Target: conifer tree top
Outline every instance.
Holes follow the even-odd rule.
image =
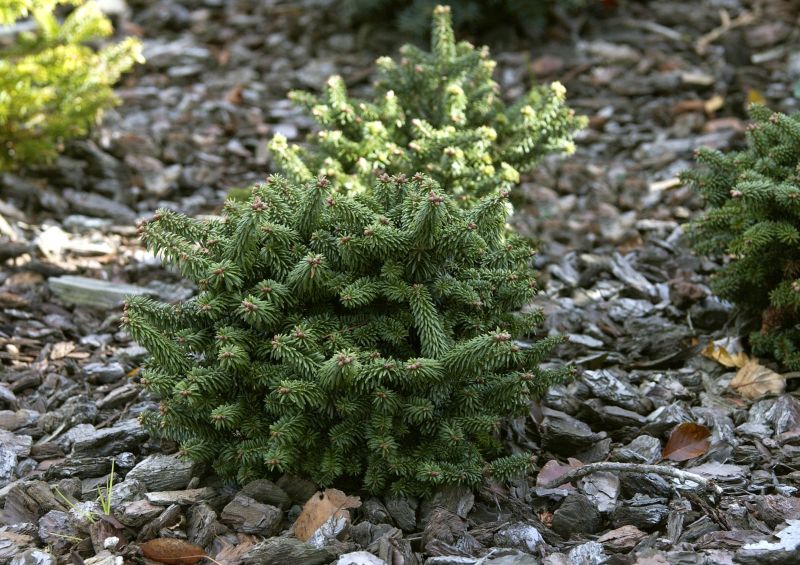
[[[311,138],[307,147],[291,146],[280,134],[271,141],[270,146],[277,168],[295,182],[306,182],[324,173],[348,191],[367,190],[376,171],[410,175],[419,170],[431,176],[447,192],[469,201],[490,193],[500,186],[510,188],[547,153],[574,152],[573,134],[585,125],[585,120],[576,116],[565,104],[565,88],[559,83],[535,87],[509,106],[503,101],[499,86],[492,77],[496,64],[490,57],[488,48],[477,49],[467,42],[456,42],[448,7],[441,6],[434,11],[430,52],[411,45],[402,46],[398,61],[383,56],[377,60],[377,75],[374,98],[367,100],[349,98],[343,78],[334,75],[322,86],[322,95],[294,91],[289,96],[308,110],[320,126],[320,131]]]

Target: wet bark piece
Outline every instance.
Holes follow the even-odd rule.
[[[327,548],[316,548],[295,538],[271,538],[251,548],[242,556],[242,565],[320,565],[329,563],[336,558],[336,554]]]
[[[262,503],[278,507],[284,510],[288,509],[291,504],[291,499],[287,493],[281,488],[271,481],[264,479],[259,479],[246,484],[240,492]]]
[[[579,493],[572,493],[564,499],[561,505],[553,514],[552,529],[566,539],[575,534],[590,534],[598,532],[602,524],[602,519],[599,511],[588,497]]]
[[[142,482],[149,491],[160,491],[181,490],[186,488],[193,475],[194,465],[191,461],[184,460],[177,455],[168,455],[156,454],[147,457],[141,461],[126,475],[126,479],[136,479]]]
[[[220,521],[238,532],[268,536],[276,534],[283,518],[283,513],[276,507],[260,503],[253,499],[240,493],[230,503],[224,507],[220,516]]]

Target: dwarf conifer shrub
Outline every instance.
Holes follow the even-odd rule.
[[[503,455],[497,427],[507,418],[527,413],[529,400],[568,375],[568,370],[546,371],[538,366],[559,338],[550,336],[527,346],[516,340],[532,334],[542,314],[519,311],[536,293],[529,244],[506,231],[507,193],[484,197],[472,211],[464,211],[430,179],[384,176],[370,193],[353,197],[338,194],[324,177],[303,187],[275,177],[254,188],[247,202],[227,201],[223,218],[201,221],[163,210],[140,228],[145,244],[199,285],[199,296],[175,307],[138,296],[129,300],[123,320],[136,340],[149,349],[153,357],[140,375],[144,386],[162,397],[160,413],[146,415],[145,423],[161,435],[178,441],[185,456],[213,464],[219,475],[242,482],[274,472],[296,472],[326,486],[344,477],[360,479],[368,490],[420,494],[442,484],[477,485],[486,474],[504,480],[528,468],[528,454]]]
[[[684,177],[705,197],[709,209],[689,227],[695,251],[726,258],[726,264],[713,276],[713,287],[720,297],[731,301],[746,311],[762,315],[762,330],[751,335],[751,344],[757,353],[772,355],[794,371],[800,369],[800,233],[800,113],[789,116],[781,113],[774,113],[762,106],[752,106],[751,113],[753,120],[747,130],[748,144],[747,150],[725,153],[705,148],[698,151],[697,159],[704,167],[685,173]]]
[[[289,94],[293,100],[307,108],[321,128],[312,136],[307,147],[289,145],[283,136],[276,135],[269,145],[277,168],[295,182],[306,182],[323,173],[347,191],[362,191],[371,185],[375,170],[411,175],[420,170],[437,181],[443,190],[467,200],[477,198],[503,187],[508,188],[519,182],[521,173],[531,170],[541,157],[552,152],[574,152],[572,135],[586,123],[565,105],[565,88],[559,83],[534,88],[510,107],[504,103],[492,74],[496,63],[490,59],[488,48],[476,49],[468,43],[455,41],[449,8],[439,6],[434,13],[431,53],[408,44],[401,49],[399,62],[386,57],[377,60],[378,74],[374,97],[370,100],[350,99],[343,78],[335,75],[328,80],[321,95],[296,91]]]
[[[97,120],[103,109],[117,102],[111,87],[136,61],[141,61],[139,42],[131,38],[96,50],[86,44],[112,34],[111,23],[94,2],[78,0],[14,0],[0,4],[0,26],[30,18],[30,25],[20,22],[22,30],[10,45],[0,45],[0,170],[14,169],[21,165],[45,163],[55,157],[64,141],[73,137],[86,135],[89,129]],[[55,9],[60,4],[77,5],[62,22],[57,19]]]

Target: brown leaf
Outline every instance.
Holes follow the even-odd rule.
[[[203,549],[195,545],[180,539],[170,538],[156,538],[140,544],[144,557],[168,565],[194,565],[207,556]]]
[[[717,94],[713,96],[709,99],[705,101],[704,105],[704,109],[707,114],[713,114],[724,106],[725,100],[722,96]]]
[[[360,497],[349,496],[337,489],[327,489],[323,492],[317,492],[306,502],[301,513],[295,522],[293,528],[294,536],[303,541],[308,541],[320,527],[332,517],[340,518],[349,516],[347,509],[361,507]]]
[[[29,305],[27,300],[23,297],[13,293],[4,291],[0,293],[0,308],[23,308]]]
[[[226,95],[226,101],[232,104],[236,105],[240,105],[242,102],[242,93],[244,86],[243,84],[237,84],[231,88]]]
[[[579,460],[572,458],[568,458],[568,465],[563,465],[555,460],[548,461],[542,468],[537,476],[536,482],[536,486],[543,486],[559,478],[569,472],[584,465]],[[558,488],[564,489],[575,489],[572,485],[566,484]]]
[[[50,354],[50,360],[58,360],[64,358],[75,350],[76,346],[74,342],[66,341],[61,341],[53,344]]]
[[[749,360],[748,356],[741,350],[741,344],[736,340],[727,339],[718,340],[714,342],[709,342],[706,347],[702,350],[701,354],[716,361],[726,367],[733,368],[742,368]]]
[[[709,449],[711,432],[707,427],[699,424],[689,422],[685,422],[678,425],[673,431],[662,453],[662,457],[674,461],[684,461],[698,457],[706,453]]]
[[[768,394],[779,394],[784,391],[786,383],[786,378],[778,373],[760,364],[757,359],[752,359],[739,369],[729,386],[743,397],[751,400],[763,397]]]

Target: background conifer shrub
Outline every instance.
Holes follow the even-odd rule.
[[[14,169],[20,166],[44,163],[54,158],[65,140],[86,134],[105,108],[117,102],[111,87],[136,61],[141,61],[141,46],[137,40],[129,38],[96,51],[86,44],[112,34],[111,23],[94,2],[78,0],[13,0],[0,4],[0,25],[19,23],[22,29],[11,44],[0,45],[0,170]],[[77,6],[61,21],[56,17],[55,8],[63,3]],[[21,22],[26,18],[30,18],[31,26]]]
[[[478,31],[498,25],[509,27],[521,27],[526,30],[541,30],[547,22],[551,8],[556,5],[569,9],[584,7],[586,0],[449,0],[456,29]],[[357,21],[382,20],[388,17],[393,18],[399,30],[408,35],[421,36],[427,31],[430,15],[440,0],[347,0],[346,4],[353,19]]]
[[[430,179],[383,176],[372,192],[353,197],[338,194],[324,177],[301,188],[277,177],[255,187],[247,202],[227,201],[223,219],[199,221],[164,210],[140,227],[145,244],[199,285],[198,297],[172,307],[140,296],[129,300],[123,320],[136,340],[153,355],[142,374],[142,384],[162,397],[161,413],[146,415],[145,423],[157,433],[180,442],[184,455],[213,464],[219,475],[243,482],[275,471],[302,474],[325,486],[345,477],[360,479],[369,491],[421,494],[441,484],[477,485],[487,473],[501,481],[526,470],[531,462],[526,454],[504,455],[497,431],[503,420],[527,413],[529,400],[570,375],[568,369],[543,370],[538,365],[560,338],[551,336],[527,345],[516,340],[532,334],[542,318],[539,311],[520,311],[536,293],[529,244],[506,231],[507,193],[483,198],[472,211],[464,211]]]
[[[755,353],[772,355],[792,370],[800,370],[800,200],[800,113],[789,116],[772,112],[764,106],[752,106],[751,111],[752,122],[747,130],[748,146],[746,150],[724,153],[706,148],[698,150],[697,159],[703,167],[684,173],[684,178],[705,197],[709,209],[689,227],[693,248],[699,253],[726,258],[726,263],[713,277],[713,288],[719,296],[734,303],[746,311],[762,316],[762,328],[749,337]]]
[[[385,56],[377,61],[378,73],[374,97],[370,100],[350,99],[343,78],[334,75],[327,81],[320,96],[298,91],[289,94],[292,99],[305,107],[319,124],[321,130],[310,138],[308,146],[289,145],[285,137],[276,134],[270,145],[276,167],[295,182],[306,182],[323,173],[348,191],[363,191],[371,184],[375,170],[384,170],[392,174],[424,172],[437,181],[444,191],[469,200],[518,183],[521,174],[531,170],[541,157],[552,152],[574,152],[572,136],[587,123],[565,105],[565,88],[559,83],[534,87],[510,107],[504,103],[492,75],[496,64],[489,56],[488,48],[476,49],[467,42],[455,43],[449,8],[440,6],[434,12],[431,53],[408,44],[401,48],[399,62]]]

